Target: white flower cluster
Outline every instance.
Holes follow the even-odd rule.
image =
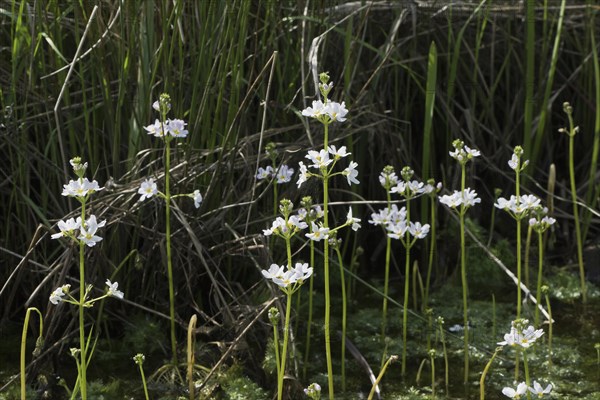
[[[314,118],[323,123],[328,124],[335,121],[340,122],[346,121],[346,116],[348,112],[345,105],[345,102],[339,103],[327,100],[324,102],[320,100],[312,101],[312,107],[308,107],[301,112],[303,116]]]
[[[512,321],[510,332],[504,335],[504,341],[498,342],[498,345],[504,346],[506,345],[514,347],[519,347],[524,349],[531,347],[545,332],[541,329],[536,329],[532,326],[525,327],[529,321],[525,319],[521,320]]]
[[[290,182],[292,177],[294,173],[294,169],[287,165],[283,164],[275,171],[272,166],[268,166],[265,168],[259,167],[258,172],[256,175],[256,179],[259,180],[274,178],[276,179],[276,183],[280,184]]]
[[[307,166],[316,169],[320,173],[313,173],[309,171],[307,167],[303,162],[299,162],[300,173],[297,182],[298,188],[312,176],[319,176],[324,173],[330,176],[334,164],[340,159],[352,154],[346,151],[346,145],[338,149],[333,145],[329,145],[327,150],[323,149],[319,151],[309,150],[305,157],[312,163]],[[348,167],[338,174],[345,176],[349,185],[361,183],[357,180],[358,172],[355,168],[359,165],[355,162],[351,161]],[[331,167],[328,171],[327,169],[331,164]]]
[[[307,395],[310,399],[315,400],[316,400],[320,399],[321,393],[321,388],[319,384],[317,383],[312,383],[306,388],[304,390],[305,395]]]
[[[507,397],[515,399],[519,399],[529,391],[534,395],[535,395],[539,398],[545,397],[543,396],[550,393],[553,389],[553,385],[549,384],[544,388],[541,384],[534,380],[533,387],[528,387],[526,383],[524,382],[519,383],[516,388],[508,387],[504,387],[501,392]]]
[[[266,236],[275,235],[286,237],[286,236],[291,235],[290,236],[308,227],[308,224],[304,221],[302,216],[298,215],[292,215],[286,220],[281,217],[277,217],[273,222],[271,228],[263,230],[263,234]]]
[[[162,122],[158,119],[155,119],[155,122],[152,124],[144,127],[148,134],[153,136],[158,137],[164,138],[169,136],[175,138],[185,138],[189,132],[184,128],[187,124],[184,120],[178,119],[168,119],[164,122]]]
[[[515,217],[520,218],[525,215],[527,215],[532,211],[540,207],[541,200],[537,197],[533,195],[522,195],[518,197],[514,195],[511,195],[510,199],[500,197],[494,205],[496,207],[504,210],[510,213]]]
[[[544,232],[557,221],[555,220],[557,219],[547,216],[548,209],[545,206],[538,215],[529,219],[529,225],[537,232]]]
[[[480,156],[481,154],[479,150],[469,148],[469,147],[462,142],[463,141],[458,140],[453,143],[455,150],[448,153],[453,158],[462,163],[465,163],[473,158]]]
[[[455,190],[452,195],[443,195],[439,197],[439,202],[447,206],[452,209],[455,209],[462,206],[462,207],[466,208],[474,206],[476,204],[482,202],[475,191],[467,187],[464,191],[459,191]]]
[[[308,266],[308,263],[296,263],[294,268],[288,265],[286,270],[286,266],[280,266],[276,264],[272,264],[268,270],[262,270],[262,274],[266,279],[270,279],[277,285],[283,289],[292,289],[294,290],[313,274],[313,268]]]

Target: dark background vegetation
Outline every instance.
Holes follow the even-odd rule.
[[[350,111],[347,122],[332,128],[332,143],[348,146],[359,166],[361,185],[351,191],[342,179],[334,186],[333,201],[383,200],[385,196],[376,178],[384,165],[412,166],[419,178],[441,180],[447,190],[457,189],[458,168],[448,154],[453,139],[460,138],[483,153],[471,169],[469,181],[484,201],[468,215],[488,230],[495,187],[508,196],[514,192],[514,177],[506,164],[515,145],[524,145],[529,164],[524,190],[546,199],[549,165],[556,164],[555,217],[560,221],[553,258],[564,265],[572,262],[574,247],[567,163],[567,137],[556,130],[568,124],[561,103],[570,101],[580,131],[576,138],[576,176],[583,209],[598,209],[597,155],[600,131],[597,2],[568,0],[558,39],[560,0],[534,1],[530,10],[520,1],[457,2],[439,1],[196,1],[104,0],[84,36],[93,6],[91,1],[0,1],[0,205],[0,321],[20,322],[27,306],[38,306],[46,315],[48,345],[64,342],[75,328],[72,315],[49,305],[48,296],[56,286],[76,276],[77,250],[65,241],[50,241],[57,220],[77,213],[75,203],[59,194],[70,177],[68,160],[77,154],[90,163],[89,174],[107,188],[93,198],[92,211],[108,221],[101,245],[87,251],[88,281],[100,288],[110,275],[122,285],[127,301],[113,301],[103,309],[99,326],[118,335],[132,323],[131,315],[148,316],[164,324],[168,301],[164,255],[164,203],[154,200],[140,205],[136,191],[144,177],[162,178],[162,144],[142,130],[157,117],[150,105],[164,91],[172,96],[173,116],[187,120],[190,134],[174,151],[173,192],[188,193],[200,188],[205,200],[198,211],[187,200],[178,200],[174,230],[177,312],[182,327],[194,312],[206,338],[231,341],[267,298],[267,288],[257,272],[271,261],[262,232],[272,214],[271,188],[254,182],[256,163],[267,164],[263,145],[275,141],[282,161],[296,167],[307,149],[320,146],[322,130],[298,114],[315,98],[314,72],[328,71],[335,85],[331,98],[345,102]],[[355,207],[364,224],[356,242],[365,248],[358,274],[367,279],[381,276],[383,264],[377,252],[382,236],[366,224],[372,205]],[[431,136],[424,135],[428,53],[433,42],[437,50],[437,79]],[[598,243],[597,213],[583,212],[587,244]],[[298,191],[292,183],[279,187],[279,194],[296,202],[305,194],[319,195],[309,184]],[[512,238],[512,221],[498,215],[497,236]],[[69,64],[83,39],[82,56],[65,86]],[[440,253],[456,258],[455,250],[440,245]],[[448,213],[440,208],[440,224],[448,224]],[[527,74],[528,56],[533,56],[533,73]],[[436,271],[455,266],[442,260]],[[535,37],[527,38],[527,26],[535,27]],[[340,207],[340,219],[348,208]]]

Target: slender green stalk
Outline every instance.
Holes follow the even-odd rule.
[[[397,360],[398,356],[394,355],[391,355],[383,366],[380,372],[372,386],[371,390],[368,397],[368,400],[372,400],[375,393],[375,390],[378,385],[383,377],[390,363]]]
[[[485,379],[494,360],[497,355],[502,349],[502,347],[497,347],[493,354],[491,358],[486,365],[482,373],[480,380],[480,400],[484,400],[485,398]]]
[[[523,362],[525,374],[525,380],[528,387],[530,387],[531,382],[530,379],[528,364],[527,360],[526,351],[522,351],[523,357]],[[531,399],[530,393],[531,392],[527,391],[527,398],[530,399]]]
[[[345,275],[344,271],[342,255],[340,251],[339,246],[335,246],[335,250],[337,254],[340,271],[341,286],[342,296],[342,329],[341,352],[341,366],[342,388],[342,392],[346,392],[345,358],[346,338],[347,312],[347,299],[346,294]]]
[[[172,259],[171,242],[170,209],[171,204],[170,183],[170,141],[168,136],[165,141],[165,199],[166,205],[165,209],[166,239],[167,271],[168,274],[170,311],[170,334],[171,340],[172,362],[175,367],[178,365],[177,348],[177,343],[175,331],[175,306],[174,285]]]
[[[432,398],[436,399],[435,382],[435,356],[436,352],[434,348],[429,350],[431,369],[431,382]]]
[[[26,400],[26,373],[25,368],[26,364],[25,355],[26,351],[27,331],[29,324],[30,315],[33,310],[38,313],[40,321],[39,322],[39,334],[38,338],[36,342],[36,348],[34,352],[34,356],[39,351],[43,342],[43,316],[41,312],[35,307],[31,307],[27,309],[23,328],[21,341],[20,364],[20,373],[21,395],[21,400]]]
[[[553,322],[551,306],[549,296],[549,287],[545,285],[541,287],[541,291],[545,297],[546,307],[548,311],[548,320],[549,324],[548,335],[548,346],[549,358],[550,364],[552,361],[552,348],[553,326]]]
[[[278,380],[278,394],[280,390],[280,383],[279,378],[281,374],[281,362],[279,346],[279,338],[278,327],[279,313],[277,312],[277,317],[271,320],[273,327],[273,341],[276,363],[276,368]],[[273,309],[276,311],[278,309]]]
[[[522,256],[521,251],[521,218],[518,214],[515,219],[517,223],[516,240],[517,273],[517,305],[516,318],[520,320],[522,299],[521,282],[521,260]],[[521,165],[520,160],[515,170],[516,174],[516,201],[517,207],[519,207],[520,199],[520,170]]]
[[[539,307],[541,299],[542,274],[543,262],[543,234],[541,230],[537,232],[538,240],[538,271],[536,293],[536,297],[535,320],[535,327],[538,328],[540,327],[540,312]]]
[[[461,272],[462,294],[463,301],[464,343],[464,383],[468,383],[469,369],[469,334],[468,311],[468,284],[466,272],[465,220],[466,206],[462,203],[459,214],[460,230],[461,262]],[[461,193],[465,193],[466,183],[466,164],[461,163]]]
[[[80,289],[78,306],[79,324],[80,355],[79,370],[79,379],[81,395],[82,400],[87,400],[87,362],[86,351],[87,349],[85,337],[85,324],[84,317],[86,289],[85,280],[85,265],[84,250],[85,246],[84,242],[80,240],[79,243],[79,261]],[[82,202],[81,211],[81,222],[85,221],[85,202]]]
[[[441,340],[444,358],[445,374],[445,391],[447,396],[449,396],[449,367],[448,354],[446,346],[445,336],[445,332],[443,327],[444,323],[444,320],[440,315],[437,319],[440,335],[440,340]]]
[[[428,263],[427,276],[426,274],[425,292],[423,306],[422,310],[427,310],[428,306],[430,283],[431,277],[436,245],[436,209],[437,205],[433,196],[432,196],[430,200],[430,218],[431,216],[430,225],[430,241]]]
[[[287,349],[289,338],[289,329],[291,313],[291,305],[293,300],[291,292],[288,292],[286,302],[286,314],[285,314],[283,346],[281,356],[281,368],[279,369],[278,386],[278,400],[282,400],[283,390],[283,383],[285,375],[285,368],[287,356]]]
[[[384,288],[384,292],[382,310],[381,335],[382,341],[385,340],[385,336],[387,324],[387,307],[389,291],[389,277],[391,257],[391,238],[386,234],[386,242],[385,265]],[[388,188],[386,188],[387,206],[389,211],[391,207],[391,196],[390,192]],[[384,361],[382,358],[382,364]]]
[[[327,367],[328,383],[328,391],[330,400],[334,400],[334,391],[333,372],[331,352],[330,323],[330,307],[331,309],[330,296],[329,269],[329,244],[328,240],[324,240],[324,274],[325,296],[325,340]],[[329,227],[328,220],[328,176],[323,176],[323,225],[326,229]],[[327,149],[328,143],[328,124],[324,124],[324,148]]]
[[[145,375],[143,368],[143,362],[145,361],[145,357],[143,354],[139,353],[133,357],[134,362],[139,366],[140,373],[142,381],[145,397],[146,400],[149,400],[149,397]]]
[[[568,133],[569,139],[569,173],[571,194],[573,206],[573,213],[575,224],[577,251],[577,255],[580,277],[580,284],[583,303],[587,303],[587,292],[585,278],[585,272],[583,260],[583,241],[579,217],[579,212],[577,202],[577,192],[575,176],[574,157],[574,139],[578,129],[574,124],[572,114],[572,108],[567,102],[563,106],[568,117],[569,121],[569,129]]]
[[[306,336],[306,341],[304,362],[303,369],[303,378],[306,379],[307,370],[310,351],[311,334],[313,311],[313,294],[314,274],[310,276],[309,287],[309,303],[308,318]],[[310,265],[314,267],[315,256],[315,252],[314,241],[310,240]]]
[[[531,244],[532,231],[534,230],[532,228],[529,224],[527,231],[526,239],[525,244],[525,249],[524,256],[525,254],[523,269],[524,267],[525,277],[525,284],[528,288],[530,287],[529,274],[529,256]]]
[[[409,286],[410,278],[410,244],[411,240],[409,232],[406,232],[405,237],[405,242],[404,242],[406,251],[405,268],[405,273],[404,280],[405,278],[404,291],[403,316],[403,339],[402,362],[401,373],[404,377],[406,373],[407,338],[408,312]],[[410,221],[410,202],[406,201],[406,221]]]

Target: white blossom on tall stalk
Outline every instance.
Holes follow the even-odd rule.
[[[143,201],[150,198],[158,193],[157,185],[154,180],[153,178],[148,178],[141,183],[137,193],[141,195],[139,201]]]
[[[97,229],[105,226],[106,221],[102,221],[98,223],[95,215],[91,215],[80,228],[80,234],[77,238],[90,247],[92,247],[102,240],[102,238],[96,235]]]
[[[523,320],[518,320],[512,321],[509,333],[505,334],[503,341],[498,342],[498,345],[503,346],[519,347],[525,349],[531,347],[544,333],[543,329],[536,329],[532,326],[525,327],[529,321],[525,319]]]
[[[509,398],[520,399],[523,394],[524,396],[527,392],[528,387],[526,383],[522,382],[518,384],[516,388],[509,387],[505,387],[502,389],[502,393]]]

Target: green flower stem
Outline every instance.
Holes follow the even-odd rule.
[[[285,369],[287,354],[287,349],[289,338],[289,329],[291,313],[292,295],[291,289],[287,294],[286,305],[286,310],[284,330],[283,347],[281,357],[281,367],[279,371],[278,384],[278,400],[282,400],[283,390],[283,383],[285,375]]]
[[[427,271],[425,289],[425,294],[422,308],[424,312],[428,307],[429,292],[431,276],[434,258],[436,243],[436,204],[434,198],[431,198],[431,205],[430,212],[431,210],[430,238],[431,238],[429,250],[428,267]]]
[[[482,373],[480,380],[480,400],[484,400],[485,398],[485,379],[488,372],[494,360],[497,355],[502,349],[502,347],[497,347],[491,358],[486,365]]]
[[[540,310],[539,310],[542,292],[541,294],[542,277],[543,259],[543,233],[540,231],[538,231],[538,271],[536,293],[536,297],[535,320],[535,327],[538,328],[540,327]]]
[[[384,375],[390,363],[397,360],[397,355],[393,355],[388,358],[388,359],[383,366],[380,372],[372,386],[370,393],[369,392],[368,400],[372,400],[374,396],[376,388],[380,382]]]
[[[281,367],[281,361],[279,347],[279,343],[278,324],[273,324],[273,328],[274,350],[275,354],[276,364],[278,383],[278,394],[283,391],[282,390],[282,380],[280,383]]]
[[[549,327],[548,332],[548,349],[550,360],[551,363],[552,361],[552,348],[553,326],[553,322],[551,306],[549,296],[546,289],[544,294],[545,296],[546,305],[548,312]],[[543,288],[542,291],[544,291]]]
[[[175,332],[175,311],[174,288],[171,245],[170,207],[171,196],[170,191],[170,140],[166,137],[165,142],[166,146],[165,151],[165,194],[166,208],[165,206],[166,242],[167,268],[169,288],[170,314],[170,325],[171,347],[173,357],[172,360],[174,366],[178,366],[177,349],[177,344]]]
[[[328,383],[328,391],[330,400],[334,400],[334,391],[333,372],[331,352],[330,323],[330,299],[329,266],[329,245],[328,240],[324,240],[324,274],[325,296],[325,340],[327,367]],[[323,178],[323,225],[326,229],[329,227],[328,220],[328,177],[326,174]],[[328,141],[328,124],[324,124],[324,148],[327,149]]]
[[[575,222],[577,249],[577,254],[580,276],[580,283],[583,303],[587,303],[587,291],[585,279],[585,273],[583,261],[583,240],[582,236],[577,203],[577,193],[575,177],[574,158],[574,143],[575,135],[577,132],[577,128],[575,128],[571,112],[567,112],[570,127],[569,132],[569,171],[570,185],[573,207],[573,214]]]
[[[407,230],[405,241],[403,241],[406,250],[405,269],[404,301],[403,308],[403,343],[402,360],[401,375],[405,377],[406,371],[407,338],[408,312],[408,308],[410,273],[410,247],[411,242],[410,238],[410,234]],[[406,222],[410,221],[410,202],[407,198],[406,207]]]
[[[517,228],[516,239],[517,272],[517,307],[516,318],[520,320],[521,310],[522,297],[521,286],[521,256],[521,215],[516,215]],[[520,158],[517,167],[515,170],[516,174],[516,202],[518,208],[520,201],[520,173],[521,165]]]
[[[27,335],[27,331],[29,324],[30,315],[33,310],[38,313],[40,319],[39,324],[39,335],[36,344],[36,349],[37,351],[39,342],[43,340],[43,316],[39,310],[35,307],[31,307],[27,309],[23,328],[21,342],[20,365],[20,373],[21,395],[21,400],[26,400],[26,374],[25,367],[26,365],[25,358]]]
[[[530,287],[529,270],[529,256],[531,244],[531,240],[533,229],[531,225],[528,225],[526,238],[525,243],[525,247],[523,268],[525,273],[525,284],[528,288]]]
[[[87,379],[86,375],[87,369],[86,346],[84,316],[84,309],[86,292],[85,281],[85,264],[84,251],[85,245],[83,241],[79,240],[79,261],[80,283],[80,289],[78,306],[79,322],[80,355],[79,377],[80,382],[81,400],[87,400]],[[82,224],[84,223],[86,214],[85,201],[82,201],[81,212],[81,218]]]
[[[444,357],[445,375],[445,385],[446,395],[449,395],[449,364],[447,348],[446,347],[445,334],[443,326],[443,320],[438,319],[439,328],[440,334],[440,338],[442,345],[443,353]]]
[[[305,355],[303,369],[303,378],[306,379],[307,370],[310,351],[311,332],[313,312],[313,294],[314,274],[312,274],[309,281],[309,305],[306,338]],[[315,254],[314,241],[310,240],[310,264],[314,269],[314,264]]]
[[[468,313],[468,304],[467,302],[468,286],[466,271],[465,232],[465,219],[466,207],[462,203],[459,214],[460,228],[461,263],[461,275],[463,304],[464,338],[464,383],[468,383],[469,369],[469,336]],[[461,193],[464,193],[466,185],[466,165],[461,162]]]
[[[341,366],[342,388],[342,392],[345,392],[346,388],[345,363],[345,346],[346,342],[347,308],[347,301],[346,292],[345,277],[342,256],[338,246],[336,246],[335,249],[337,254],[340,271],[341,284],[342,300],[342,329],[341,352]]]
[[[149,397],[145,375],[142,364],[140,363],[139,365],[140,373],[142,381],[145,397],[146,400],[149,400]]]
[[[431,382],[432,398],[434,399],[436,398],[435,385],[435,352],[434,350],[430,350],[430,354],[431,374]]]
[[[522,351],[523,357],[523,362],[525,374],[525,378],[526,384],[529,388],[530,386],[530,382],[531,384],[527,360],[526,351]],[[527,398],[530,399],[531,399],[530,393],[528,389],[527,394]]]
[[[384,232],[386,236],[386,244],[385,267],[384,290],[382,312],[381,335],[382,342],[385,340],[385,335],[387,324],[387,302],[389,291],[389,278],[391,255],[391,238],[387,234],[384,228]],[[391,195],[389,191],[390,190],[386,190],[387,198],[387,207],[389,211],[391,204]],[[382,358],[382,365],[384,361]],[[385,352],[383,356],[385,357]]]

